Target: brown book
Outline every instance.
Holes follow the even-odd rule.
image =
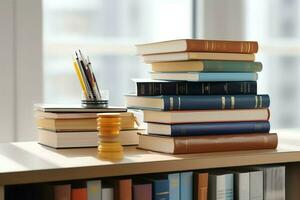
[[[196,172],[194,174],[194,200],[207,200],[208,192],[208,173]]]
[[[88,200],[87,192],[87,188],[72,188],[71,194],[72,200]]]
[[[139,135],[139,143],[138,147],[142,149],[155,151],[159,152],[175,154],[196,153],[218,152],[229,151],[249,150],[270,149],[276,149],[278,142],[277,133],[251,133],[249,134],[237,134],[215,135],[199,136],[177,137],[163,136],[143,134]]]
[[[131,200],[132,198],[132,180],[130,179],[120,179],[115,181],[115,190],[114,188],[115,196],[115,200]]]
[[[258,42],[254,41],[240,41],[218,40],[214,40],[192,39],[181,39],[179,40],[174,40],[151,43],[136,45],[137,53],[141,55],[152,54],[166,53],[173,52],[214,52],[235,53],[249,53],[247,54],[257,53],[258,49]]]
[[[71,185],[69,184],[65,184],[63,185],[55,185],[54,188],[54,200],[71,200]]]

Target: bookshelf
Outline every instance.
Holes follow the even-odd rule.
[[[295,130],[280,130],[279,133],[280,142],[277,150],[241,151],[233,152],[175,155],[162,154],[136,149],[136,147],[125,147],[125,157],[122,161],[116,162],[104,161],[97,159],[97,148],[65,149],[58,150],[39,145],[35,142],[6,143],[0,144],[0,200],[4,199],[4,185],[57,181],[77,179],[86,179],[140,174],[190,170],[197,169],[206,169],[265,164],[282,163],[286,163],[287,170],[286,175],[287,179],[286,183],[287,199],[296,199],[300,194],[296,187],[300,182],[300,134]]]

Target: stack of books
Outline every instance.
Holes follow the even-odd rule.
[[[98,146],[98,141],[97,120],[96,122],[97,113],[113,112],[121,114],[121,120],[120,143],[123,145],[138,145],[138,132],[143,132],[144,130],[138,128],[135,117],[132,112],[127,112],[126,108],[117,107],[101,108],[82,108],[79,104],[78,106],[74,105],[54,105],[44,104],[35,106],[35,114],[38,131],[38,140],[40,144],[46,145],[55,148],[87,147],[94,147]]]
[[[161,152],[176,154],[242,150],[272,149],[277,147],[278,140],[276,133],[269,133],[270,129],[269,119],[270,115],[269,106],[270,100],[267,94],[257,95],[257,84],[258,72],[262,70],[262,63],[255,61],[255,54],[258,50],[258,43],[254,41],[231,41],[209,40],[174,40],[155,43],[137,45],[137,52],[143,57],[145,62],[152,64],[151,80],[136,80],[137,86],[136,94],[127,95],[127,107],[132,108],[138,108],[144,111],[144,121],[148,123],[147,134],[139,135],[139,148]]]

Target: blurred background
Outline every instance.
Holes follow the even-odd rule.
[[[239,40],[258,40],[260,47],[257,60],[263,62],[263,71],[259,75],[258,87],[260,93],[268,93],[271,97],[271,129],[300,127],[300,110],[298,109],[300,100],[299,78],[300,52],[300,1],[294,0],[225,0],[221,1],[215,0],[95,0],[29,0],[25,3],[20,0],[5,0],[0,2],[0,10],[6,11],[0,14],[0,24],[7,26],[8,30],[0,30],[1,37],[0,58],[5,60],[0,78],[2,95],[1,104],[0,124],[4,131],[0,135],[0,142],[9,141],[34,140],[36,133],[33,118],[32,105],[39,102],[50,103],[79,103],[81,98],[81,89],[73,68],[71,60],[74,50],[80,49],[85,53],[89,55],[98,81],[102,90],[110,90],[110,105],[124,105],[124,94],[134,91],[134,85],[131,78],[147,78],[149,69],[135,54],[134,44],[165,40],[185,38],[226,39]]]

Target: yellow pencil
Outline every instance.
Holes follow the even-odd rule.
[[[74,58],[72,58],[73,60],[73,65],[74,67],[79,80],[83,91],[86,99],[88,99],[88,95],[87,92],[83,79],[82,75],[79,69],[79,67],[77,63]]]

